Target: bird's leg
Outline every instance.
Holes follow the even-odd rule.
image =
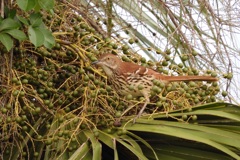
[[[147,105],[150,101],[149,96],[147,94],[143,94],[145,98],[145,102],[143,106],[136,117],[133,119],[133,123],[135,123],[136,119],[140,117],[145,109]]]

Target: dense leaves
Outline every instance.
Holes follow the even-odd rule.
[[[72,4],[67,2],[62,3],[58,2],[52,12],[41,11],[37,13],[29,10],[39,11],[40,8],[48,10],[52,9],[54,2],[44,0],[24,1],[18,0],[17,3],[22,10],[16,9],[19,14],[3,19],[0,23],[0,34],[1,48],[0,64],[1,72],[0,76],[1,82],[0,99],[1,103],[0,118],[0,151],[3,155],[3,159],[102,159],[167,159],[186,158],[239,159],[239,123],[240,119],[239,106],[221,102],[221,92],[219,83],[196,82],[163,84],[159,81],[153,81],[151,102],[142,117],[136,120],[135,124],[131,123],[145,100],[143,97],[135,98],[130,94],[125,97],[120,97],[107,81],[106,77],[102,71],[90,64],[101,54],[108,52],[121,55],[123,60],[153,68],[164,74],[185,75],[198,75],[200,71],[183,63],[177,64],[171,60],[173,53],[169,50],[156,52],[163,55],[163,59],[159,62],[150,61],[132,52],[132,44],[139,43],[139,39],[133,38],[127,43],[117,36],[106,38],[106,31],[105,20],[91,14],[87,16]],[[204,74],[216,76],[215,71],[207,70]],[[29,41],[25,40],[27,32]],[[12,52],[7,52],[14,46]],[[139,84],[138,89],[144,89]],[[185,55],[186,61],[189,57]]]
[[[52,9],[54,5],[54,0],[17,0],[17,3],[20,8],[25,11],[30,11],[28,10],[34,9],[38,11],[39,9],[43,9],[48,10]]]
[[[19,30],[20,24],[12,19],[10,18],[8,18],[1,21],[0,22],[0,42],[5,46],[8,51],[13,47],[13,38],[20,40],[25,40],[26,38],[26,37],[23,31]]]

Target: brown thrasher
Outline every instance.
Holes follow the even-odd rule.
[[[125,62],[121,61],[121,59],[115,55],[111,54],[104,54],[99,57],[98,61],[92,62],[98,66],[102,67],[114,89],[121,95],[126,95],[130,94],[134,97],[145,96],[143,97],[147,100],[146,101],[141,109],[138,114],[136,118],[140,117],[147,105],[150,101],[149,99],[150,97],[150,92],[153,86],[153,82],[152,82],[154,79],[159,80],[162,82],[167,83],[175,81],[217,81],[218,79],[214,77],[208,76],[169,76],[163,75],[149,68],[144,67],[130,62]],[[142,85],[143,89],[139,90],[137,86]],[[129,86],[133,86],[130,90]]]

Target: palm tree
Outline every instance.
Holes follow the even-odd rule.
[[[238,97],[239,93],[234,90],[239,85],[234,77],[237,72],[236,62],[238,50],[233,40],[238,30],[238,22],[233,19],[238,17],[231,5],[221,2],[193,1],[173,1],[167,2],[159,0],[146,1],[126,0],[121,1],[113,0],[104,1],[68,0],[56,1],[50,0],[22,1],[1,2],[0,39],[1,82],[0,103],[1,101],[0,121],[1,159],[67,159],[190,159],[194,158],[203,159],[239,159],[240,138],[239,133],[240,113],[238,102],[234,97]],[[174,75],[194,75],[205,74],[219,77],[219,83],[190,82],[171,83],[164,87],[160,82],[156,82],[153,91],[151,102],[142,116],[133,125],[132,121],[144,100],[141,96],[134,100],[131,95],[120,97],[107,81],[105,74],[99,69],[90,64],[105,52],[116,54],[124,61],[128,61],[152,68],[163,74]]]

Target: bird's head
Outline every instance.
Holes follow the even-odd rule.
[[[107,75],[108,76],[112,76],[113,72],[117,69],[119,64],[122,62],[119,57],[115,56],[117,55],[109,54],[104,54],[100,56],[98,60],[92,63],[93,64],[98,65],[96,66],[102,67],[105,72]]]

